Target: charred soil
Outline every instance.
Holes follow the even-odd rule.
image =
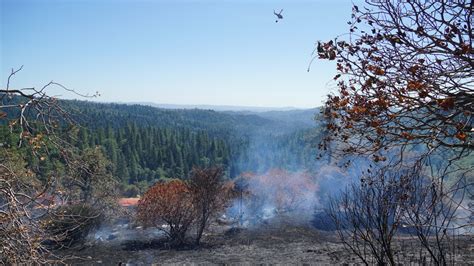
[[[67,263],[88,265],[95,264],[115,265],[124,264],[134,265],[153,264],[247,264],[347,264],[359,263],[358,258],[345,249],[333,232],[320,231],[307,226],[297,226],[281,223],[264,224],[254,228],[241,228],[225,226],[215,226],[204,236],[202,245],[198,246],[189,245],[178,248],[170,248],[164,239],[142,232],[136,232],[142,236],[129,240],[122,240],[118,238],[108,241],[94,241],[79,248],[62,251],[60,255],[69,256]],[[400,252],[396,256],[399,263],[422,263],[426,254],[421,253],[416,240],[409,238],[401,238],[395,242]],[[469,264],[474,262],[474,241],[472,237],[465,236],[458,239],[457,243],[459,252],[454,257],[456,263]],[[135,230],[145,230],[140,228]]]

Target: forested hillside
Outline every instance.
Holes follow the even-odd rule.
[[[209,110],[191,109],[171,110],[139,105],[109,104],[80,101],[63,101],[62,105],[71,115],[77,126],[66,133],[74,145],[81,150],[89,148],[100,147],[111,163],[109,171],[121,182],[125,191],[142,191],[159,179],[168,178],[185,178],[194,166],[206,167],[213,165],[222,165],[228,177],[232,178],[246,171],[258,172],[277,167],[295,170],[310,168],[314,162],[316,153],[311,141],[315,142],[315,122],[311,119],[317,110],[299,111],[287,111],[292,113],[287,115],[285,111],[256,113],[220,112]],[[35,164],[39,174],[46,177],[54,166],[60,163],[52,151],[50,156],[39,162],[32,155],[29,164]],[[9,145],[14,146],[16,139],[10,138]],[[6,135],[8,131],[4,130],[2,134]]]

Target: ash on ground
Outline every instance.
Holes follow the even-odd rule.
[[[122,222],[99,230],[87,244],[78,249],[62,251],[65,256],[74,256],[66,262],[76,265],[139,265],[162,264],[273,264],[351,264],[360,263],[357,257],[347,250],[337,238],[334,232],[319,230],[310,225],[296,225],[284,219],[275,219],[267,221],[259,226],[246,228],[220,222],[214,223],[203,237],[203,244],[199,246],[189,246],[178,249],[172,249],[166,245],[166,240],[162,231],[155,229],[138,227],[129,222]],[[428,255],[419,252],[418,241],[407,237],[401,237],[395,243],[400,251],[397,255],[397,261],[401,264],[418,264],[423,262],[423,257]],[[462,236],[457,243],[459,251],[455,258],[455,263],[470,264],[474,263],[474,240],[472,236]]]

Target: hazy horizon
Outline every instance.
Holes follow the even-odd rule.
[[[334,63],[315,60],[309,74],[306,70],[311,60],[311,53],[317,40],[327,40],[347,31],[346,21],[350,18],[351,2],[347,1],[181,1],[135,1],[85,0],[63,1],[45,0],[41,1],[25,0],[16,1],[6,0],[1,2],[1,80],[4,87],[10,70],[24,65],[24,69],[13,78],[12,87],[40,87],[53,80],[79,92],[92,94],[98,91],[102,96],[92,100],[102,102],[147,102],[182,105],[214,105],[282,108],[280,107],[311,108],[321,105],[333,85],[331,81],[335,71]],[[59,90],[51,90],[50,94],[68,99],[81,98]],[[275,24],[274,9],[283,9],[284,19]]]
[[[236,105],[214,104],[183,104],[152,102],[137,102],[133,101],[129,102],[123,101],[92,101],[94,102],[107,104],[108,103],[120,104],[135,105],[133,104],[142,105],[147,105],[155,107],[173,109],[207,109],[224,110],[228,110],[232,111],[233,109],[238,110],[246,110],[255,109],[256,112],[260,110],[265,111],[269,110],[274,111],[310,110],[321,106],[309,107],[281,106],[265,106],[243,105]],[[83,100],[79,98],[78,100]],[[89,98],[85,100],[90,100]]]

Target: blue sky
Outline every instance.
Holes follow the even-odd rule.
[[[96,100],[110,102],[148,102],[178,104],[200,104],[281,107],[285,106],[310,107],[321,105],[325,96],[335,86],[330,82],[335,70],[333,63],[316,60],[310,72],[306,71],[315,41],[329,39],[347,31],[347,25],[351,12],[351,1],[341,0],[295,1],[205,1],[135,1],[85,0],[43,1],[1,0],[1,81],[3,86],[12,67],[24,65],[24,69],[15,77],[12,87],[39,87],[52,80],[83,93],[93,93],[98,90],[102,95]],[[273,9],[283,9],[284,19],[276,24]],[[49,93],[66,98],[78,98],[71,94],[53,89]]]

